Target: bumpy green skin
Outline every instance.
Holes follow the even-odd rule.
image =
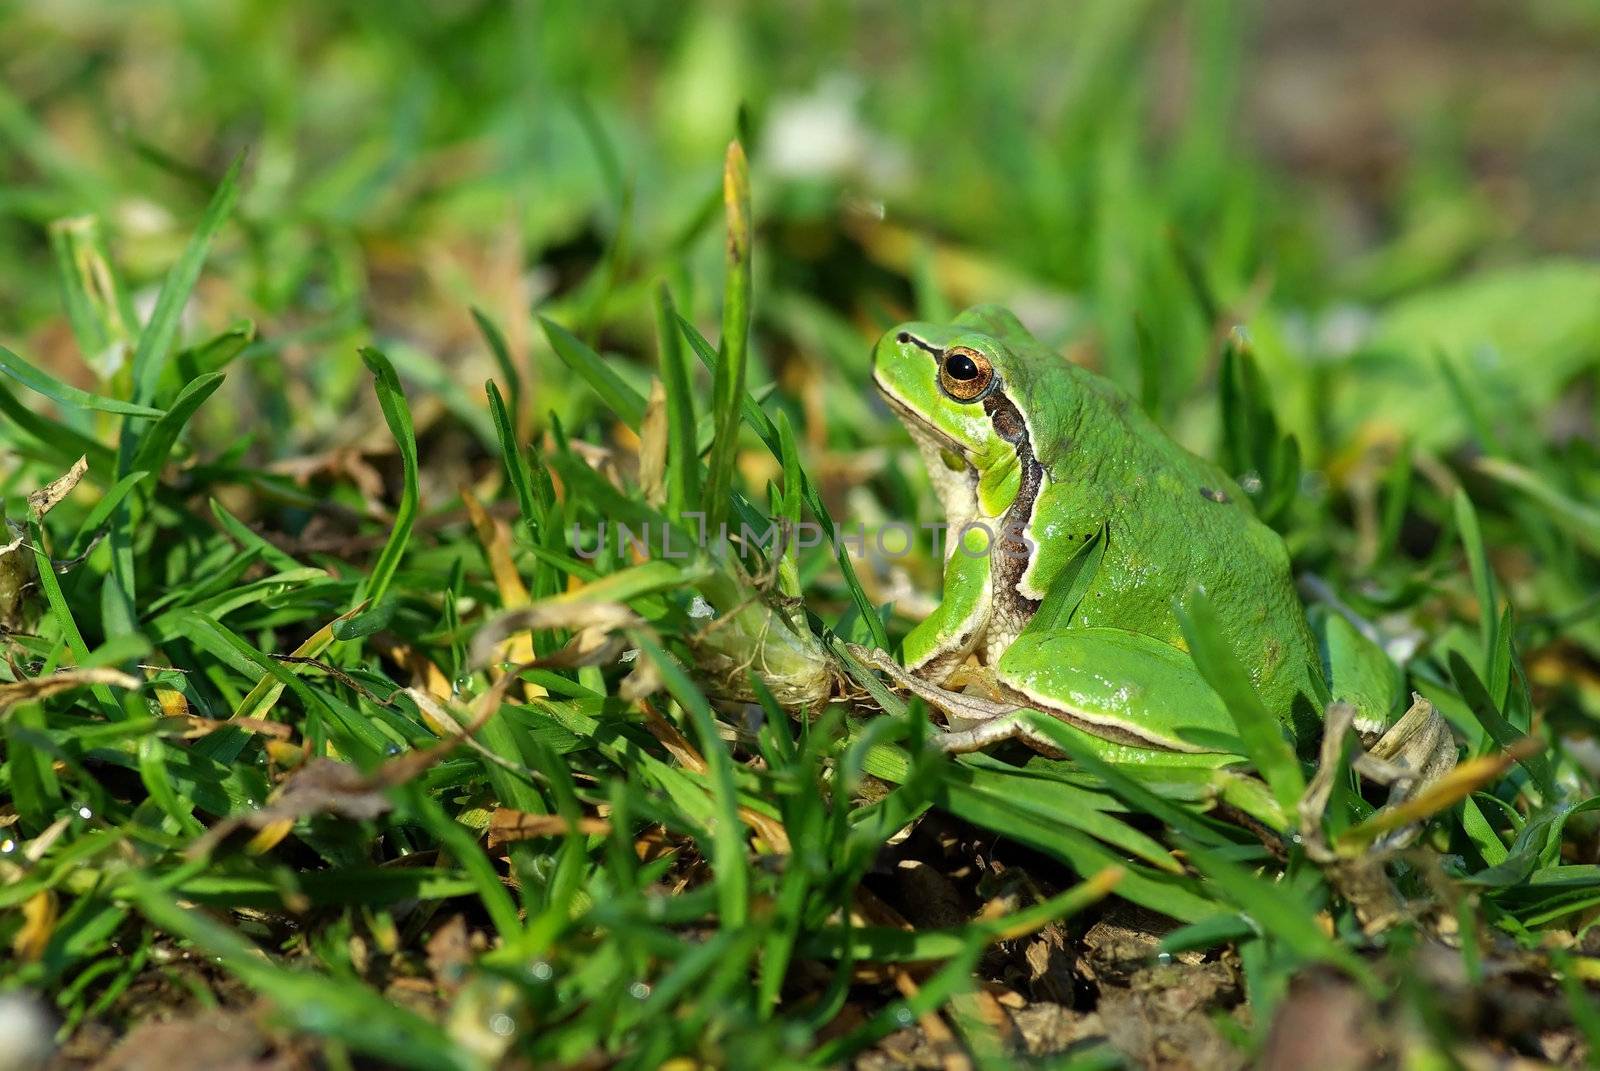
[[[1152,742],[1191,727],[1203,733],[1228,724],[1203,687],[1187,693],[1170,681],[1158,697],[1141,688],[1141,664],[1171,677],[1173,667],[1139,655],[1138,645],[1110,644],[1099,664],[1111,667],[1097,688],[1064,679],[1068,659],[1089,657],[1082,643],[1065,645],[1026,630],[1034,606],[1083,540],[1107,526],[1105,556],[1068,630],[1120,630],[1185,651],[1174,607],[1196,583],[1208,591],[1230,643],[1269,708],[1300,733],[1315,725],[1324,692],[1318,647],[1294,588],[1287,551],[1278,535],[1256,519],[1246,496],[1222,470],[1175,444],[1122,390],[1043,347],[1003,308],[983,305],[963,313],[951,324],[908,323],[885,334],[874,353],[875,382],[919,443],[953,528],[974,520],[996,529],[1018,520],[1017,504],[1035,494],[1025,530],[1034,546],[1019,579],[1001,551],[981,560],[950,553],[941,608],[906,639],[906,665],[939,683],[972,652],[997,670],[1000,681],[1039,700],[1053,696],[1091,715],[1095,690],[1111,724],[1142,718]],[[981,403],[957,401],[939,387],[939,353],[959,345],[988,356],[997,379]],[[996,416],[1010,401],[1026,428],[1025,449],[997,432]],[[1218,750],[1191,739],[1183,750]],[[1077,687],[1081,701],[1063,695]],[[1029,453],[1038,465],[1030,477]]]

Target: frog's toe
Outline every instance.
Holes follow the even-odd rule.
[[[1374,760],[1365,767],[1358,761],[1357,770],[1377,782],[1393,785],[1400,799],[1410,798],[1448,774],[1457,764],[1457,746],[1449,724],[1425,698],[1414,696],[1413,703],[1404,716],[1385,732],[1368,750],[1366,758]]]

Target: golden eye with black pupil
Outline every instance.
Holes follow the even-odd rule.
[[[988,358],[979,351],[965,347],[953,347],[946,351],[941,360],[939,375],[941,386],[947,394],[957,401],[973,401],[985,392],[993,378],[993,368]]]

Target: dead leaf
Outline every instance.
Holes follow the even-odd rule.
[[[69,827],[71,820],[71,816],[63,815],[54,821],[29,842],[24,848],[22,854],[24,860],[29,864],[35,864],[45,857],[56,842]]]
[[[100,684],[112,685],[130,690],[138,690],[142,682],[128,674],[108,668],[90,668],[86,669],[64,669],[51,674],[0,684],[0,714],[21,703],[34,701],[72,689]]]
[[[23,924],[13,938],[12,945],[13,952],[22,962],[36,962],[42,957],[53,934],[58,916],[57,899],[51,890],[46,889],[34,894],[24,902],[21,909]]]
[[[283,839],[297,821],[319,814],[331,814],[354,820],[370,820],[388,812],[392,806],[384,790],[408,782],[442,759],[459,744],[462,737],[451,737],[429,748],[408,752],[382,763],[368,775],[348,764],[324,757],[311,759],[285,779],[265,806],[220,820],[189,847],[190,857],[204,856],[241,827],[261,831],[250,843],[252,853],[264,852]],[[486,718],[463,730],[463,734],[479,729]]]
[[[425,752],[414,753],[425,769],[459,744],[464,744],[476,751],[486,760],[526,776],[539,776],[534,772],[517,764],[482,744],[474,736],[501,707],[507,690],[526,669],[537,663],[529,663],[513,667],[495,679],[491,687],[474,701],[475,711],[470,724],[463,725],[449,706],[449,700],[436,697],[425,690],[410,688],[404,690],[418,707],[428,724],[447,739]]]
[[[470,936],[464,917],[458,914],[453,916],[437,929],[427,941],[425,947],[427,964],[437,986],[450,995],[460,989],[473,958]]]
[[[65,474],[27,497],[30,511],[35,520],[40,520],[76,487],[86,472],[88,467],[86,456],[81,456]]]
[[[375,513],[382,513],[381,501],[384,494],[384,483],[381,475],[365,457],[366,451],[356,446],[339,446],[321,453],[279,460],[269,465],[269,471],[288,476],[300,487],[306,487],[314,476],[325,476],[336,481],[342,477],[347,478],[353,483]]]
[[[629,701],[636,701],[645,699],[659,692],[664,686],[659,667],[654,660],[639,658],[632,669],[620,683],[618,689],[619,698]]]
[[[1499,779],[1517,762],[1542,751],[1546,745],[1538,737],[1528,736],[1514,742],[1506,750],[1477,757],[1461,763],[1439,780],[1429,785],[1416,795],[1396,804],[1384,807],[1362,822],[1341,834],[1336,844],[1342,849],[1355,854],[1380,834],[1422,821]]]
[[[0,634],[28,630],[32,622],[38,579],[33,549],[26,541],[26,529],[13,521],[0,521],[0,538],[11,535],[11,542],[0,544]]]

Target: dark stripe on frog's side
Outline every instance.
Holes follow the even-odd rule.
[[[1026,422],[1017,406],[1004,394],[1004,383],[997,380],[982,398],[983,408],[998,436],[1012,447],[1016,455],[1020,474],[1018,492],[1005,513],[991,549],[991,612],[998,610],[1025,623],[1037,609],[1040,601],[1023,595],[1020,590],[1021,581],[1030,563],[1033,550],[1027,537],[1027,528],[1044,481],[1044,467],[1035,455]],[[942,361],[945,351],[907,332],[901,332],[898,340],[913,344],[928,354],[936,366]]]
[[[983,406],[998,436],[1013,447],[1018,461],[1020,477],[1017,495],[1006,511],[991,551],[994,600],[1004,608],[1028,618],[1039,607],[1039,601],[1023,595],[1020,590],[1021,581],[1030,563],[1033,550],[1027,537],[1027,531],[1044,478],[1044,469],[1034,453],[1025,420],[1013,402],[1000,390],[994,390],[984,399]]]

